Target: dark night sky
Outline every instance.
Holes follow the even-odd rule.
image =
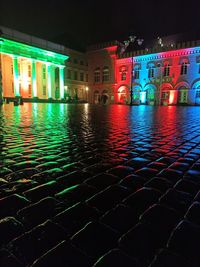
[[[160,36],[190,31],[194,30],[199,33],[199,40],[200,38],[199,7],[198,0],[191,0],[184,4],[184,1],[176,0],[121,0],[92,0],[79,1],[77,0],[51,0],[47,1],[31,0],[1,0],[0,8],[1,16],[0,24],[30,34],[47,39],[61,42],[63,39],[67,44],[67,40],[82,40],[80,43],[87,44],[116,39],[126,38],[131,34],[150,39]]]

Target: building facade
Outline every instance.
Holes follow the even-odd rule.
[[[168,47],[148,49],[125,53],[121,55],[118,54],[118,43],[104,44],[103,45],[89,48],[88,52],[89,74],[90,101],[93,103],[99,103],[98,99],[103,95],[106,89],[108,96],[107,103],[112,103],[129,104],[131,100],[134,105],[144,104],[155,105],[200,105],[200,41],[192,41],[194,42],[181,43]],[[103,77],[105,67],[109,68],[109,77],[106,84]]]
[[[88,62],[86,56],[86,54],[72,49],[66,48],[65,47],[65,52],[69,57],[65,65],[65,96],[66,100],[70,101],[72,102],[77,100],[80,102],[88,102],[89,87],[88,86]]]
[[[61,52],[64,52],[64,47],[45,41],[41,39],[24,34],[5,28],[3,28],[3,32],[0,39],[0,53],[1,91],[3,98],[11,99],[19,97],[26,99],[55,99],[60,100],[64,99],[65,90],[64,85],[64,74],[65,62],[69,57]]]

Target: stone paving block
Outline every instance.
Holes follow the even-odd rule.
[[[19,236],[24,232],[24,228],[22,223],[17,220],[13,217],[6,217],[0,220],[0,248],[3,244],[4,245],[10,241],[18,236]]]
[[[167,245],[167,248],[172,251],[186,258],[192,263],[191,266],[199,266],[200,258],[199,248],[200,246],[200,226],[197,225],[185,220],[184,220],[180,222],[172,233]]]
[[[141,168],[145,166],[149,163],[150,163],[150,160],[145,158],[140,157],[136,157],[132,159],[127,162],[126,165],[134,168],[137,169]]]
[[[194,182],[188,180],[182,179],[180,179],[174,186],[174,187],[176,190],[185,192],[190,194],[194,197],[197,193],[199,188]]]
[[[138,218],[135,214],[133,209],[124,205],[121,205],[121,204],[112,209],[104,214],[100,219],[101,222],[112,228],[116,231],[121,232],[119,233],[123,234],[129,230],[131,228],[138,222]]]
[[[156,190],[151,188],[143,187],[134,193],[129,196],[125,199],[123,201],[124,204],[129,206],[134,209],[134,212],[136,216],[138,216],[140,215],[147,209],[152,205],[157,202],[161,194],[160,192]]]
[[[83,228],[73,236],[71,238],[73,244],[81,250],[87,255],[95,259],[101,256],[109,250],[116,247],[119,236],[117,233],[110,228],[100,223],[96,222],[90,222]]]
[[[184,258],[177,254],[173,253],[170,251],[166,249],[161,249],[163,250],[160,250],[158,254],[157,254],[152,262],[149,266],[150,267],[192,267],[191,263],[190,263]]]
[[[116,176],[111,174],[106,173],[103,173],[99,174],[95,176],[91,177],[86,180],[85,179],[85,183],[91,185],[95,187],[99,190],[105,189],[107,187],[117,183],[119,181],[119,177]]]
[[[87,200],[86,203],[91,206],[97,208],[99,211],[104,212],[105,212],[112,208],[119,203],[126,197],[131,193],[128,189],[119,185],[113,185],[98,193],[92,197]]]
[[[134,192],[143,187],[143,186],[145,182],[145,181],[144,177],[139,176],[139,175],[132,174],[127,176],[126,177],[121,180],[120,179],[119,185],[129,188],[132,192]]]
[[[171,182],[165,178],[159,177],[155,177],[151,179],[144,184],[145,188],[146,187],[152,188],[164,193],[171,187],[173,186]]]
[[[45,221],[50,218],[54,215],[59,212],[59,208],[62,209],[59,206],[60,202],[51,197],[46,197],[38,202],[30,205],[18,211],[17,214],[18,218],[23,222],[26,228],[32,228],[37,225]],[[57,208],[57,212],[56,210]]]
[[[43,224],[39,225],[31,230],[25,233],[19,237],[11,241],[8,246],[9,250],[25,265],[32,263],[33,261],[53,247],[59,243],[63,240],[67,238],[67,235],[65,231],[60,227],[57,224],[53,223],[49,220]]]
[[[71,186],[82,183],[85,180],[91,176],[88,172],[74,171],[73,172],[66,174],[57,178],[56,181],[60,184],[65,187],[70,186]]]
[[[115,249],[111,250],[101,257],[92,267],[130,267],[141,267],[141,265],[134,259],[130,257],[119,249]]]
[[[157,176],[158,177],[163,177],[167,179],[173,183],[175,184],[177,181],[183,177],[183,172],[181,171],[168,168],[167,169],[163,169]]]
[[[175,210],[166,206],[158,204],[154,204],[148,209],[140,216],[140,222],[143,222],[149,225],[151,230],[152,229],[158,235],[163,242],[163,246],[165,245],[169,237],[171,232],[181,220],[181,217],[179,213]]]
[[[8,251],[4,249],[3,249],[1,250],[0,251],[0,266],[3,267],[24,267],[24,265],[12,254]]]
[[[29,199],[34,202],[44,198],[48,196],[52,196],[53,195],[59,191],[60,191],[61,187],[59,183],[58,183],[54,180],[51,181],[40,185],[39,185],[35,187],[24,192],[23,191],[23,195]]]
[[[168,164],[163,163],[161,162],[156,161],[149,163],[147,166],[154,169],[160,170],[164,169],[168,167]]]
[[[0,218],[7,217],[5,216],[15,215],[16,212],[21,209],[30,204],[30,201],[26,198],[22,196],[17,194],[13,194],[13,195],[3,198],[0,199]]]
[[[98,211],[94,208],[90,207],[84,203],[78,203],[66,209],[60,213],[55,216],[53,220],[55,222],[62,226],[64,229],[65,227],[66,232],[70,234],[70,235],[73,234],[81,228],[86,224],[91,221],[96,220],[99,216],[99,215]]]
[[[159,200],[160,203],[168,206],[172,208],[173,208],[179,212],[184,215],[186,211],[189,207],[192,201],[192,196],[188,193],[180,191],[173,189],[169,189]]]
[[[193,223],[198,224],[200,227],[200,202],[198,201],[193,202],[192,204],[187,211],[185,215],[186,216],[184,217]]]
[[[131,257],[133,257],[143,264],[142,266],[148,266],[152,260],[156,251],[160,246],[161,245],[160,238],[156,233],[149,228],[149,226],[143,223],[139,223],[133,228],[121,237],[118,242],[119,244],[119,248],[129,255]]]
[[[168,167],[175,170],[179,170],[184,172],[185,171],[189,169],[190,165],[188,163],[178,162],[177,161],[173,163]]]
[[[136,171],[135,170],[135,174],[143,177],[147,179],[149,179],[155,176],[157,176],[155,175],[159,173],[160,172],[156,169],[155,169],[148,167],[144,167],[140,169]]]
[[[134,169],[132,167],[120,165],[118,166],[117,166],[107,171],[108,173],[116,176],[120,178],[123,178],[132,173],[133,173]]]
[[[46,267],[44,266],[53,267],[90,267],[92,263],[91,264],[91,260],[80,251],[74,247],[68,242],[67,241],[63,241],[44,254],[35,261],[33,263],[30,267]]]
[[[76,203],[80,201],[83,201],[92,196],[97,192],[97,189],[93,186],[88,185],[84,183],[80,184],[79,184],[69,187],[66,188],[56,194],[55,193],[55,198],[57,198],[59,200],[64,201],[67,203],[72,204]]]

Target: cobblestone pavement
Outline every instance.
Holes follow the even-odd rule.
[[[0,115],[0,241],[0,266],[5,267],[109,267],[200,267],[200,107],[157,107],[143,106],[133,107],[116,105],[106,106],[43,104],[27,104],[15,107],[11,104],[2,105]]]

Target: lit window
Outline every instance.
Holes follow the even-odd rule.
[[[134,79],[139,79],[140,73],[139,69],[136,69],[134,72]]]
[[[46,93],[46,86],[44,84],[43,89],[43,94],[45,97]]]
[[[103,70],[103,80],[102,78],[103,82],[109,81],[109,77],[110,79],[109,74],[109,68],[108,67],[104,67]]]
[[[31,65],[28,65],[28,77],[31,77]]]
[[[28,86],[28,92],[30,96],[31,94],[31,88],[32,90],[31,85],[30,83]]]
[[[122,81],[126,80],[126,72],[124,70],[121,74],[121,79]]]
[[[150,66],[148,70],[148,78],[153,78],[154,76],[154,67],[152,66]]]
[[[188,64],[185,62],[183,62],[181,66],[181,75],[186,75],[187,74],[187,70]]]
[[[78,79],[78,75],[77,71],[74,71],[74,80],[77,80]]]
[[[164,68],[164,77],[169,77],[170,75],[170,66],[168,63]]]
[[[46,66],[43,66],[43,79],[46,79]]]
[[[70,79],[71,79],[71,70],[68,69],[67,74],[67,78]]]
[[[80,81],[84,81],[84,73],[81,72],[80,75]]]
[[[96,68],[98,69],[95,69],[94,74],[94,82],[100,82],[100,68]]]

